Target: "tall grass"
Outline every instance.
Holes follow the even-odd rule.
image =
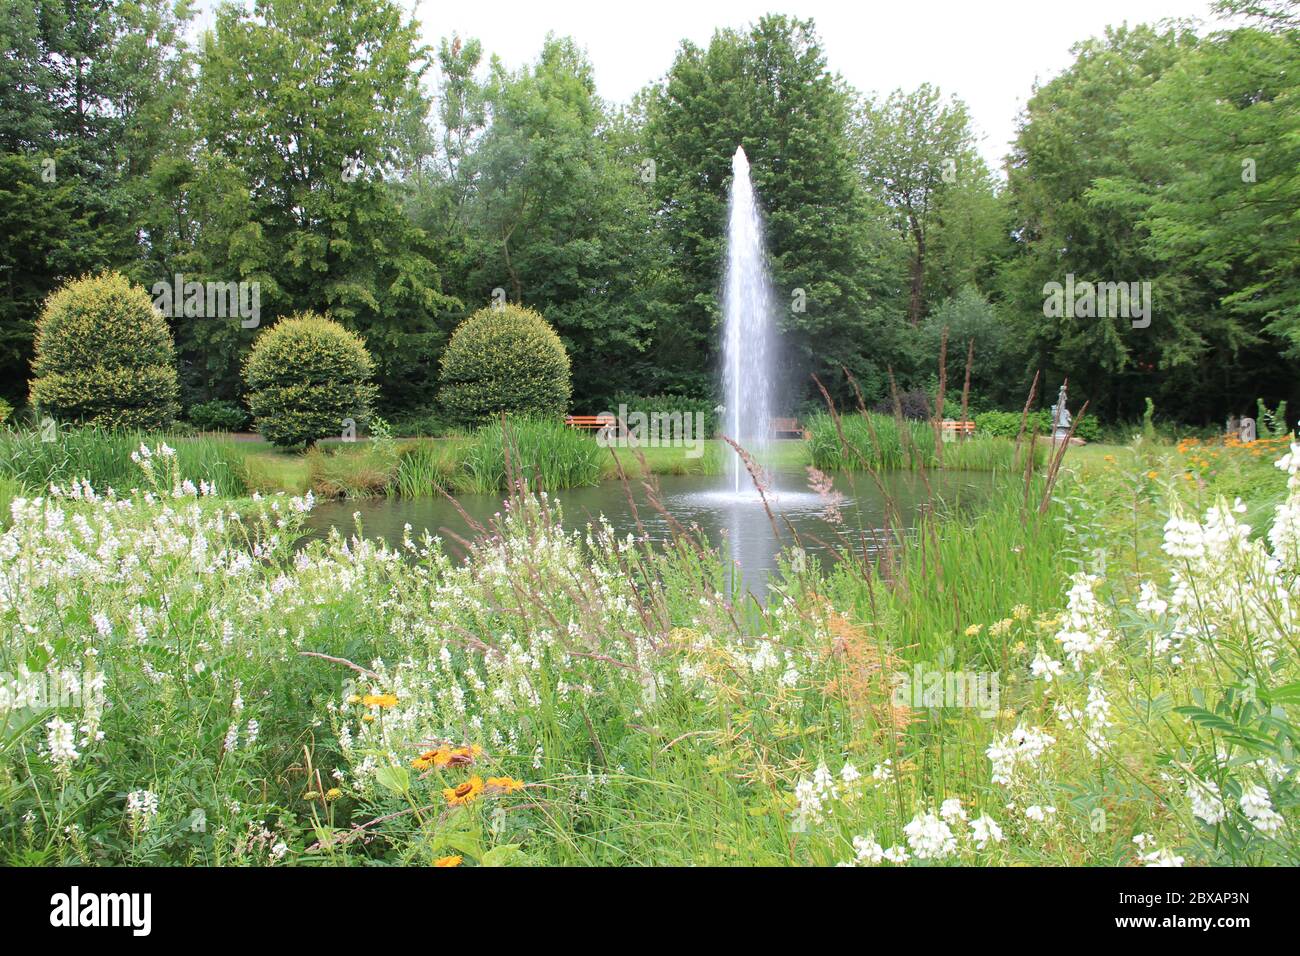
[[[459,445],[459,440],[447,439],[438,441],[420,440],[405,444],[399,451],[396,474],[389,488],[390,493],[405,497],[427,497],[437,495],[454,487],[458,464],[456,456]]]
[[[939,463],[935,448],[935,432],[930,422],[902,420],[876,413],[845,415],[840,418],[843,441],[831,415],[823,413],[810,417],[806,426],[811,434],[809,448],[812,465],[823,471],[861,471],[865,465],[878,470],[897,470],[938,467]],[[1013,470],[1018,467],[1015,443],[1009,439],[990,436],[975,435],[944,444],[942,466],[949,469],[978,471]],[[1041,447],[1036,457],[1041,461]]]
[[[580,433],[558,421],[527,419],[509,421],[504,433],[501,424],[491,424],[480,429],[467,439],[461,450],[460,470],[455,479],[455,491],[474,493],[489,493],[507,488],[507,449],[510,456],[510,469],[525,478],[534,488],[555,489],[595,485],[600,482],[608,453],[590,436]]]
[[[248,488],[242,454],[235,442],[209,435],[185,437],[128,430],[107,430],[96,427],[59,428],[51,436],[34,429],[0,431],[0,478],[9,479],[29,494],[40,493],[52,483],[65,484],[76,478],[88,480],[101,492],[111,488],[123,493],[142,484],[142,473],[129,457],[143,443],[153,448],[165,441],[176,449],[179,473],[195,481],[204,480],[215,483],[221,494],[237,496],[246,493]]]

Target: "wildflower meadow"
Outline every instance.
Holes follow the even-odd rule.
[[[726,864],[892,866],[1059,864],[1138,865],[1295,864],[1298,772],[1293,739],[1300,689],[1295,636],[1300,564],[1300,444],[1278,457],[1269,482],[1276,500],[1260,528],[1242,520],[1248,505],[1180,480],[1181,457],[1144,446],[1066,468],[1045,511],[1024,502],[1042,479],[1011,480],[978,516],[929,523],[873,564],[842,561],[826,568],[789,540],[782,573],[766,605],[726,588],[722,556],[683,528],[669,548],[652,548],[601,523],[563,531],[561,497],[519,486],[459,561],[429,533],[391,545],[340,532],[300,546],[312,495],[232,498],[183,476],[167,444],[136,449],[137,485],[115,490],[77,481],[13,500],[1,542],[0,781],[6,802],[0,845],[9,862],[293,865]],[[1112,487],[1136,481],[1140,488],[1127,502]],[[989,675],[983,694],[952,694]],[[1088,544],[1104,536],[1118,545],[1109,553]]]

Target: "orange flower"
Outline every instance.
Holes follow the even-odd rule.
[[[471,766],[484,751],[477,745],[459,747],[441,746],[424,752],[411,763],[417,769],[423,770],[433,767],[441,768]]]
[[[448,867],[455,867],[460,866],[463,861],[463,857],[459,855],[448,855],[440,858],[434,861],[433,866],[441,868]]]
[[[470,803],[477,799],[483,793],[484,783],[481,777],[475,776],[454,788],[444,788],[443,794],[449,806],[456,806]]]
[[[523,788],[526,784],[522,781],[507,776],[505,777],[489,777],[486,782],[486,785],[489,790],[502,793],[509,793]]]
[[[363,697],[362,702],[366,707],[392,708],[396,706],[398,702],[396,694],[386,693],[384,694],[368,694]]]

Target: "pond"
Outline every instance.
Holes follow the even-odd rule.
[[[663,508],[684,527],[698,526],[710,543],[739,565],[742,586],[761,596],[769,577],[777,567],[777,552],[792,544],[791,527],[807,552],[826,562],[834,561],[832,546],[842,548],[826,518],[827,498],[807,488],[806,474],[793,472],[776,473],[768,502],[780,533],[779,540],[757,494],[736,496],[727,486],[727,477],[658,476]],[[474,534],[454,505],[444,498],[379,498],[322,502],[311,512],[310,525],[317,538],[335,526],[347,535],[355,532],[354,514],[360,514],[364,536],[399,545],[408,522],[416,540],[426,531],[442,538],[453,555],[463,550],[445,531],[469,539]],[[881,484],[895,503],[905,525],[910,527],[925,508],[970,510],[986,500],[994,478],[986,472],[929,472],[928,485],[912,471],[883,474]],[[886,504],[880,489],[868,475],[836,474],[834,488],[844,497],[839,506],[844,529],[860,549],[873,550],[884,537]],[[603,516],[621,536],[638,530],[623,484],[608,481],[600,486],[569,489],[553,494],[561,502],[565,527],[579,530]],[[671,539],[669,520],[648,505],[639,482],[632,481],[637,511],[647,536],[655,543]],[[503,506],[500,495],[461,495],[457,502],[476,521],[484,523]]]

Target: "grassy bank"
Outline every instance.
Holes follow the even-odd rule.
[[[1019,468],[1015,442],[1010,439],[979,434],[936,444],[935,430],[929,422],[911,421],[874,413],[842,415],[837,421],[828,414],[813,415],[805,424],[811,436],[808,444],[811,463],[822,471],[877,469],[886,470],[933,468],[980,471],[1013,470]],[[1040,443],[1036,454],[1039,464],[1046,458],[1046,443]]]
[[[973,517],[934,512],[914,532],[870,537],[829,521],[824,534],[844,558],[826,573],[789,541],[784,574],[765,605],[723,594],[723,561],[700,540],[650,550],[597,527],[588,535],[562,533],[551,503],[520,495],[461,565],[430,541],[410,543],[405,561],[380,545],[332,539],[293,549],[305,502],[265,498],[234,522],[217,498],[136,498],[129,509],[82,494],[23,505],[0,544],[0,670],[12,675],[0,706],[0,859],[7,863],[490,864],[1295,864],[1300,807],[1292,740],[1300,706],[1295,585],[1300,567],[1300,484],[1252,449],[1185,450],[1137,445],[1071,456],[1050,499],[1041,478],[998,480],[989,506]],[[1284,506],[1251,532],[1215,492],[1246,474],[1260,493]],[[175,459],[154,452],[154,470],[136,483],[160,493],[180,485]]]
[[[52,483],[65,484],[76,478],[89,480],[95,487],[123,492],[139,484],[130,455],[142,445],[153,447],[164,444],[176,449],[182,473],[196,481],[214,482],[222,494],[304,494],[310,490],[318,497],[432,496],[506,491],[507,465],[533,487],[554,490],[592,485],[617,478],[619,466],[633,480],[649,475],[722,475],[734,453],[722,440],[707,440],[694,447],[616,448],[617,458],[591,434],[570,429],[557,422],[519,420],[510,423],[504,437],[500,424],[442,438],[325,441],[305,452],[283,451],[263,443],[218,433],[195,436],[106,431],[92,428],[61,428],[51,437],[30,429],[0,432],[0,496],[15,488],[31,495]],[[842,446],[828,415],[811,421],[812,441],[775,441],[762,454],[765,467],[795,471],[810,463],[824,470],[860,470],[865,462],[882,469],[938,466],[932,435],[927,425],[908,423],[900,433],[891,417],[873,416],[874,440],[864,419],[856,416],[842,420],[848,447]],[[1014,465],[1014,450],[1008,440],[977,438],[944,445],[944,467],[988,471]]]

